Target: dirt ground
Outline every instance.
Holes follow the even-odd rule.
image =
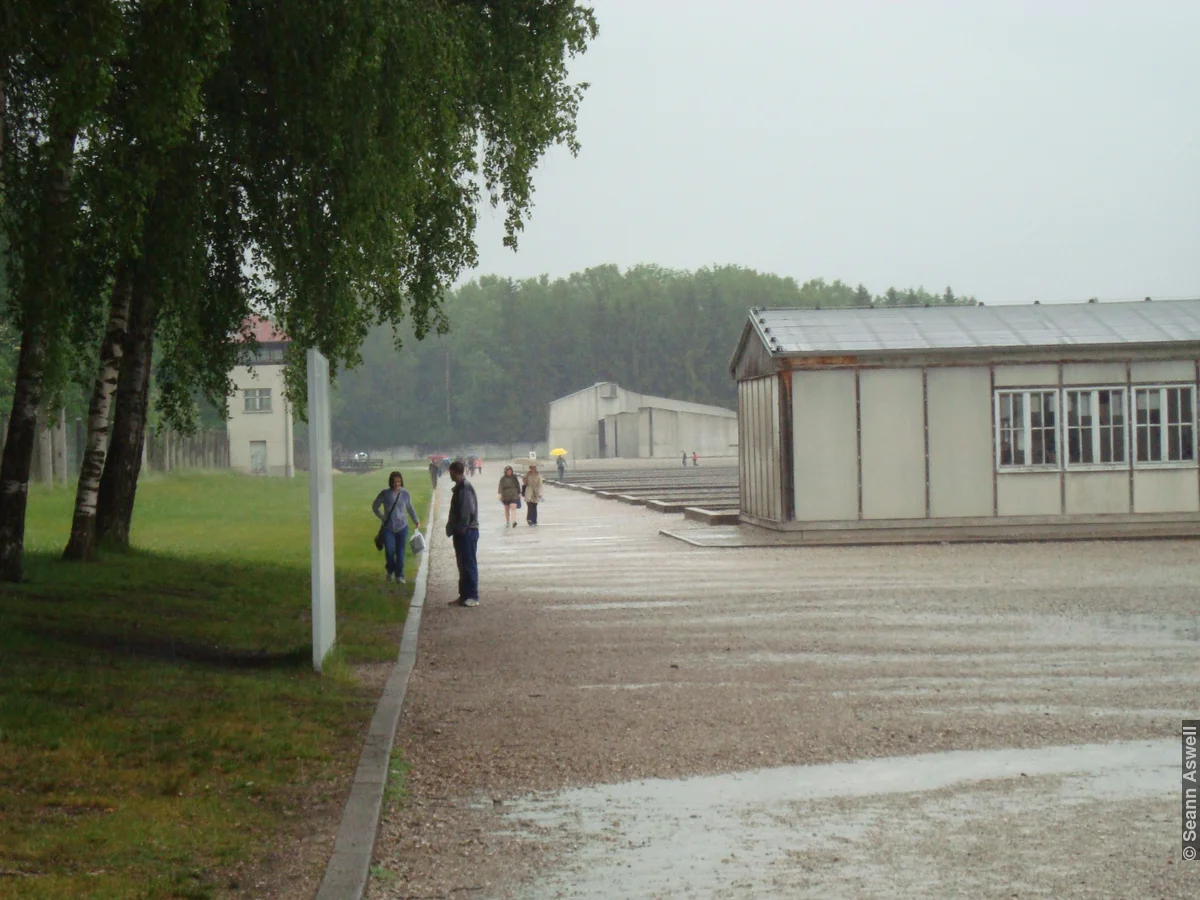
[[[1181,719],[1200,715],[1200,542],[1159,542],[728,550],[691,548],[657,533],[672,517],[551,488],[537,528],[506,529],[487,482],[481,482],[481,607],[447,606],[456,593],[452,550],[443,538],[434,545],[419,654],[396,747],[409,767],[404,799],[384,814],[370,898],[501,897],[1195,897],[1200,868],[1180,861],[1179,736]]]

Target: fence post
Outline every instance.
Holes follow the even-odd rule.
[[[68,482],[67,459],[67,433],[65,409],[59,409],[52,438],[53,446],[53,456],[54,474],[61,485],[65,487]]]
[[[38,411],[37,422],[37,440],[39,471],[39,479],[44,485],[52,487],[54,483],[52,435],[48,424],[48,412],[43,409]]]

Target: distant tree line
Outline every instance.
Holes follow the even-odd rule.
[[[915,288],[873,294],[864,286],[817,279],[798,284],[795,280],[732,265],[681,272],[645,264],[623,271],[607,264],[552,281],[547,276],[519,281],[489,276],[460,287],[446,298],[442,307],[451,327],[449,333],[415,341],[411,332],[397,332],[400,351],[390,329],[377,327],[362,345],[363,365],[339,375],[333,410],[333,438],[346,447],[377,448],[400,445],[457,446],[472,442],[534,442],[546,436],[548,402],[599,381],[613,381],[635,391],[733,408],[736,391],[726,368],[750,307],[834,307],[975,304],[973,297]]]

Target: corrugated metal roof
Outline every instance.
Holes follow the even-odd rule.
[[[750,321],[773,356],[911,351],[1098,346],[1200,342],[1200,299],[1171,301],[952,307],[890,307],[834,309],[768,309],[752,311]]]

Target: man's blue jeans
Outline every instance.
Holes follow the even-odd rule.
[[[468,529],[465,534],[455,534],[452,538],[459,575],[459,599],[479,599],[477,555],[477,547],[479,535],[479,529]]]
[[[394,532],[389,529],[385,529],[384,536],[385,564],[387,573],[399,577],[404,576],[405,556],[408,534],[407,524],[402,531]]]

